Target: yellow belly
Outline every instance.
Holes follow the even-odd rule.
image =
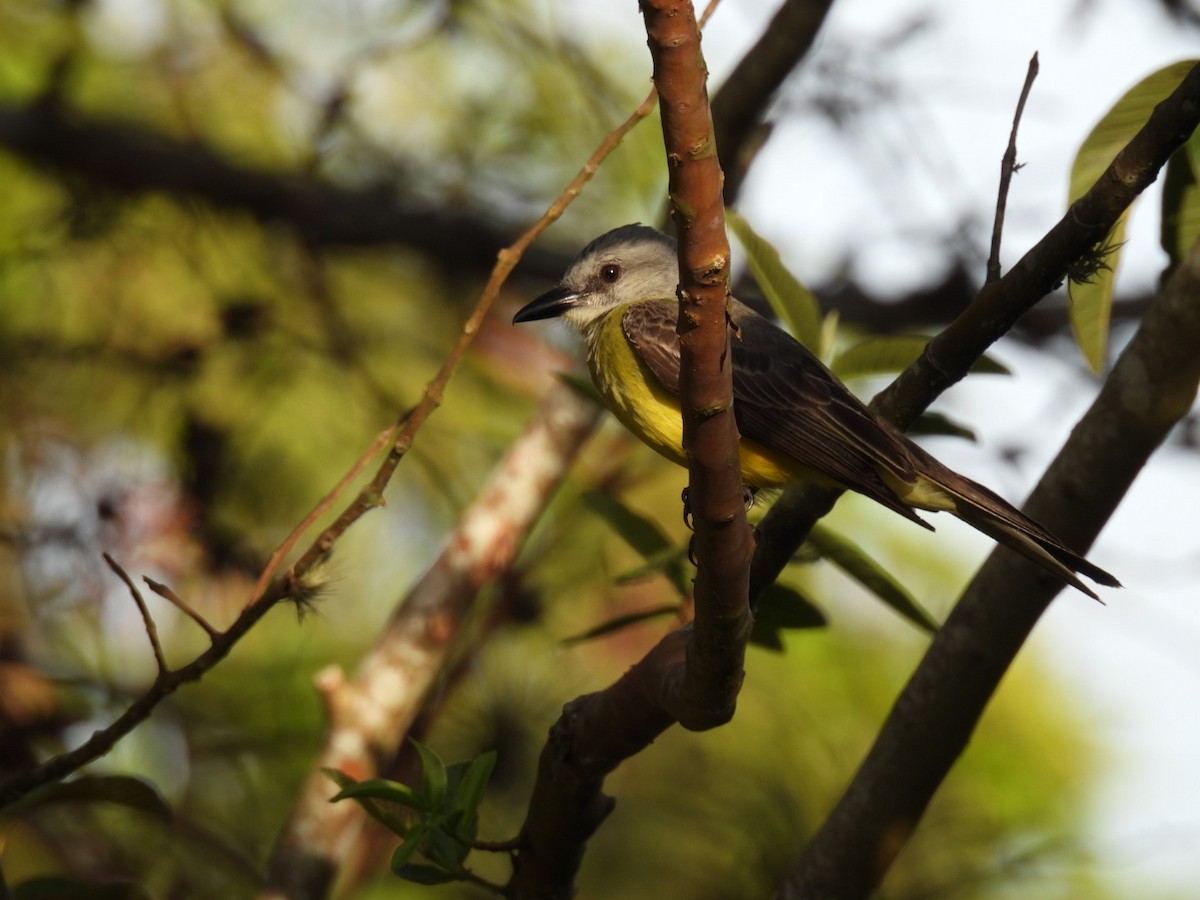
[[[625,338],[621,323],[623,306],[605,316],[588,342],[588,364],[592,377],[608,408],[625,427],[658,453],[679,465],[686,467],[687,461],[684,453],[680,404],[677,397],[665,388],[637,356]],[[818,473],[743,436],[739,448],[740,474],[744,483],[755,488],[768,488],[801,481],[831,482]]]

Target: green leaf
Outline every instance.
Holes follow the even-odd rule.
[[[679,544],[662,549],[645,557],[643,564],[617,575],[614,580],[618,584],[626,584],[640,580],[652,575],[660,574],[669,580],[682,599],[690,596],[692,579],[691,570],[687,564],[688,544]]]
[[[933,618],[892,575],[852,542],[821,524],[817,524],[810,531],[808,541],[814,544],[825,557],[885,602],[890,607],[923,630],[934,632],[939,626]]]
[[[422,822],[415,825],[404,838],[402,842],[393,852],[390,863],[392,872],[402,877],[402,870],[408,865],[411,858],[419,849],[427,835],[430,826]]]
[[[568,637],[563,640],[564,645],[572,645],[588,641],[610,634],[639,623],[667,615],[677,615],[680,608],[678,604],[666,604],[645,610],[621,615],[608,620],[583,632]]]
[[[934,435],[958,437],[973,442],[977,440],[975,432],[967,426],[954,420],[939,412],[923,412],[908,430],[909,435]]]
[[[1193,133],[1191,139],[1173,154],[1167,164],[1163,190],[1163,206],[1161,228],[1161,243],[1169,258],[1168,274],[1180,263],[1200,237],[1200,186],[1197,179],[1197,172],[1200,167],[1200,133]]]
[[[429,747],[410,737],[410,742],[417,752],[422,765],[422,777],[423,793],[429,804],[429,810],[439,810],[445,803],[448,783],[446,767],[443,761]]]
[[[427,885],[438,885],[463,880],[461,875],[447,871],[439,867],[419,864],[406,864],[399,866],[395,866],[395,855],[393,861],[392,869],[394,873],[405,880],[418,884]]]
[[[726,216],[728,225],[743,247],[750,271],[775,313],[797,339],[816,354],[821,352],[822,319],[820,307],[814,295],[783,265],[777,250],[754,231],[740,214],[727,209]]]
[[[490,751],[480,755],[466,764],[457,764],[456,771],[462,771],[452,798],[453,806],[470,816],[475,816],[498,757],[495,751]]]
[[[59,803],[90,803],[101,802],[125,806],[163,819],[171,817],[170,807],[154,786],[142,779],[120,775],[105,776],[89,775],[48,785],[32,793],[13,808],[25,809]]]
[[[928,337],[917,335],[890,335],[868,338],[835,356],[830,367],[843,381],[861,377],[896,373],[904,370],[921,355],[929,341]],[[972,372],[983,374],[1011,374],[1009,369],[997,361],[985,355],[977,360],[971,368]]]
[[[1197,61],[1191,60],[1173,64],[1157,71],[1135,85],[1104,115],[1081,145],[1072,167],[1068,203],[1072,203],[1084,194],[1097,181],[1117,154],[1146,123],[1154,107],[1177,87]],[[1077,342],[1092,371],[1101,372],[1105,363],[1115,270],[1118,265],[1128,212],[1121,216],[1105,243],[1111,252],[1097,254],[1095,259],[1085,262],[1069,286],[1071,320]]]
[[[463,862],[471,851],[469,839],[465,840],[459,836],[458,832],[463,823],[464,817],[461,811],[455,811],[452,816],[437,822],[435,827],[428,832],[420,851],[434,864],[451,872],[461,871]]]
[[[354,782],[345,786],[330,801],[337,802],[345,799],[362,800],[375,800],[393,803],[424,813],[428,812],[433,808],[427,797],[422,796],[406,785],[385,779],[372,779],[362,782]],[[326,769],[325,772],[332,777],[335,770]],[[345,778],[344,773],[337,773]]]
[[[633,510],[611,495],[600,491],[590,491],[583,494],[582,498],[586,506],[606,521],[627,544],[646,559],[665,550],[674,549],[673,543],[657,524]]]
[[[758,646],[778,651],[784,650],[781,631],[824,627],[827,623],[825,615],[812,601],[795,588],[775,582],[759,594],[755,610],[755,619],[750,641]]]
[[[830,353],[835,345],[841,316],[837,310],[831,310],[824,317],[822,321],[819,349],[813,352],[820,360],[827,360]]]

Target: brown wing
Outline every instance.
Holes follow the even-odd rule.
[[[730,316],[739,331],[732,337],[732,349],[735,414],[740,433],[748,439],[822,473],[838,483],[863,494],[921,524],[928,526],[887,487],[877,470],[881,466],[903,481],[916,481],[913,457],[906,438],[874,415],[801,344],[735,299],[730,306]],[[631,305],[621,320],[627,339],[656,378],[671,392],[679,394],[679,355],[675,327],[676,305],[654,302]]]

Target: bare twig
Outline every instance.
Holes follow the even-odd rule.
[[[1002,159],[998,193],[989,258],[987,264],[986,282],[996,282],[1001,276],[1000,250],[1007,202],[1012,176],[1019,168],[1016,159],[1017,153],[1016,138],[1026,102],[1039,69],[1038,56],[1036,51],[1030,59],[1025,80],[1014,115],[1008,143]]]
[[[703,729],[722,724],[732,716],[742,681],[744,648],[753,622],[748,603],[748,571],[753,548],[737,460],[738,433],[734,413],[726,303],[729,287],[730,250],[724,227],[723,178],[714,141],[699,30],[690,0],[641,0],[654,68],[654,81],[659,94],[673,218],[679,235],[680,301],[678,326],[681,358],[680,400],[683,417],[683,441],[689,469],[689,500],[695,525],[695,553],[699,564],[695,586],[696,619],[685,666],[678,671],[680,696],[670,697],[670,679],[663,680],[667,690],[659,699],[685,727]]]
[[[400,423],[404,421],[410,413],[406,413],[399,421],[380,432],[340,480],[293,529],[271,555],[245,605],[250,607],[262,597],[283,560],[297,544],[300,538],[322,515],[329,510],[349,485],[357,478],[379,451],[391,441]],[[338,531],[326,530],[314,545],[323,547],[322,554],[328,552],[337,536],[363,513],[382,502],[381,493],[364,491],[343,517],[348,519]],[[293,580],[303,571],[293,567],[291,574]],[[351,520],[347,515],[351,510],[357,513]]]
[[[152,591],[169,602],[191,619],[203,630],[207,633],[210,638],[215,638],[219,633],[218,629],[211,625],[197,610],[177,596],[173,590],[168,586],[152,579],[147,576],[143,576],[143,580]]]
[[[168,673],[168,668],[157,633],[157,627],[137,587],[126,572],[106,551],[102,557],[113,572],[124,582],[141,614],[146,632],[154,654],[158,671],[160,677]]]
[[[392,625],[350,686],[339,675],[326,685],[325,694],[331,710],[331,727],[320,767],[347,768],[360,772],[373,771],[376,759],[399,742],[428,684],[409,666],[395,668],[401,660],[425,659],[424,676],[437,672],[447,648],[440,642],[428,643],[430,623],[436,620],[447,644],[466,605],[481,585],[474,562],[467,568],[449,551],[466,546],[482,552],[489,565],[506,564],[517,545],[508,532],[502,533],[504,550],[475,545],[473,519],[469,513],[460,525],[468,537],[450,542],[448,550],[393,618]],[[476,307],[418,405],[408,414],[387,458],[358,499],[314,543],[283,580],[292,581],[340,534],[383,489],[419,428],[441,401],[442,391],[473,338],[497,292],[524,250],[569,206],[624,136],[653,110],[658,95],[652,90],[635,111],[603,139],[593,154],[537,222],[500,257]],[[275,853],[265,897],[319,897],[334,874],[346,836],[357,830],[361,816],[349,803],[331,807],[327,802],[334,790],[326,777],[315,769]],[[510,476],[521,470],[544,477],[555,473],[553,465],[501,465],[508,480],[485,490],[479,502],[495,503],[497,491],[519,483]],[[563,404],[578,404],[565,388],[546,399],[549,418],[563,417]],[[411,689],[385,697],[373,687],[380,678],[394,688],[399,673],[411,682]],[[546,494],[526,489],[518,492],[528,501],[539,505]],[[564,465],[575,450],[562,446],[555,465]],[[350,715],[367,701],[375,705],[370,715]],[[346,747],[358,747],[363,755],[345,758]],[[372,726],[371,734],[358,734],[368,721]],[[447,566],[456,574],[447,582]],[[514,528],[521,535],[526,524]],[[425,648],[417,654],[412,646]]]

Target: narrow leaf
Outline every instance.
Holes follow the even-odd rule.
[[[1081,145],[1072,167],[1068,203],[1074,202],[1092,186],[1118,153],[1146,123],[1154,107],[1176,88],[1197,61],[1191,59],[1168,66],[1148,76],[1126,92],[1100,120]],[[1115,271],[1119,262],[1127,217],[1121,216],[1105,244],[1109,252],[1099,252],[1092,258],[1078,263],[1069,288],[1071,321],[1079,346],[1092,371],[1101,372],[1105,363]]]
[[[450,872],[460,871],[463,863],[471,849],[469,839],[465,840],[459,836],[459,828],[463,826],[464,815],[460,811],[456,811],[451,819],[439,822],[437,827],[430,830],[420,851],[433,863]],[[473,832],[474,826],[473,822],[466,827]]]
[[[471,816],[476,814],[497,759],[496,751],[488,751],[470,761],[455,790],[453,800],[454,806]]]
[[[13,807],[22,809],[61,803],[89,803],[102,802],[128,807],[161,818],[169,818],[172,812],[166,801],[153,785],[142,779],[120,775],[105,776],[87,775],[67,781],[50,784],[32,793]]]
[[[692,576],[686,564],[688,549],[687,544],[677,544],[648,555],[642,564],[617,575],[614,580],[618,584],[626,584],[640,580],[652,575],[660,574],[668,579],[682,598],[689,597]]]
[[[784,266],[776,249],[752,229],[743,217],[731,210],[726,210],[726,221],[743,248],[750,271],[775,313],[795,337],[815,354],[819,354],[821,349],[822,319],[820,307],[814,295]]]
[[[581,497],[588,508],[604,519],[629,546],[646,559],[665,550],[674,549],[673,543],[656,523],[627,506],[611,495],[600,491],[588,491]]]
[[[344,787],[330,801],[337,802],[345,799],[364,800],[377,800],[397,804],[421,812],[428,812],[431,808],[430,802],[406,785],[384,779],[373,779],[362,782],[355,782]]]
[[[667,604],[648,609],[618,616],[608,620],[583,632],[568,637],[563,640],[563,644],[570,645],[581,643],[601,637],[649,620],[669,615],[677,615],[680,608],[678,604]]]
[[[767,649],[782,651],[784,647],[781,631],[824,627],[827,623],[825,615],[812,601],[795,588],[776,582],[768,587],[759,595],[755,611],[755,620],[750,642]]]
[[[402,869],[409,864],[409,861],[418,850],[428,833],[428,826],[423,823],[418,823],[410,831],[393,853],[390,862],[392,872],[400,876]]]
[[[909,435],[934,435],[958,437],[973,442],[977,441],[977,437],[973,429],[939,412],[923,412],[908,430]]]
[[[848,348],[834,357],[830,367],[843,380],[869,376],[893,374],[904,370],[921,355],[929,341],[929,337],[918,335],[891,335],[868,338]],[[984,355],[971,367],[971,372],[983,374],[1012,374],[1009,369],[991,357]]]
[[[938,623],[891,574],[851,541],[819,523],[810,530],[808,541],[814,544],[824,556],[873,593],[901,615],[920,628],[930,632],[937,631]]]
[[[819,349],[813,351],[816,356],[823,361],[828,359],[835,345],[840,322],[840,313],[836,310],[831,310],[824,317],[822,321]]]
[[[444,762],[429,747],[414,739],[410,738],[410,742],[418,754],[422,765],[422,776],[423,792],[431,810],[440,809],[445,803],[447,792],[447,774]]]
[[[1167,166],[1163,189],[1163,204],[1161,228],[1161,243],[1169,258],[1169,271],[1173,270],[1182,260],[1200,237],[1200,186],[1197,179],[1197,169],[1200,162],[1200,135],[1194,133],[1191,139],[1171,156]]]

